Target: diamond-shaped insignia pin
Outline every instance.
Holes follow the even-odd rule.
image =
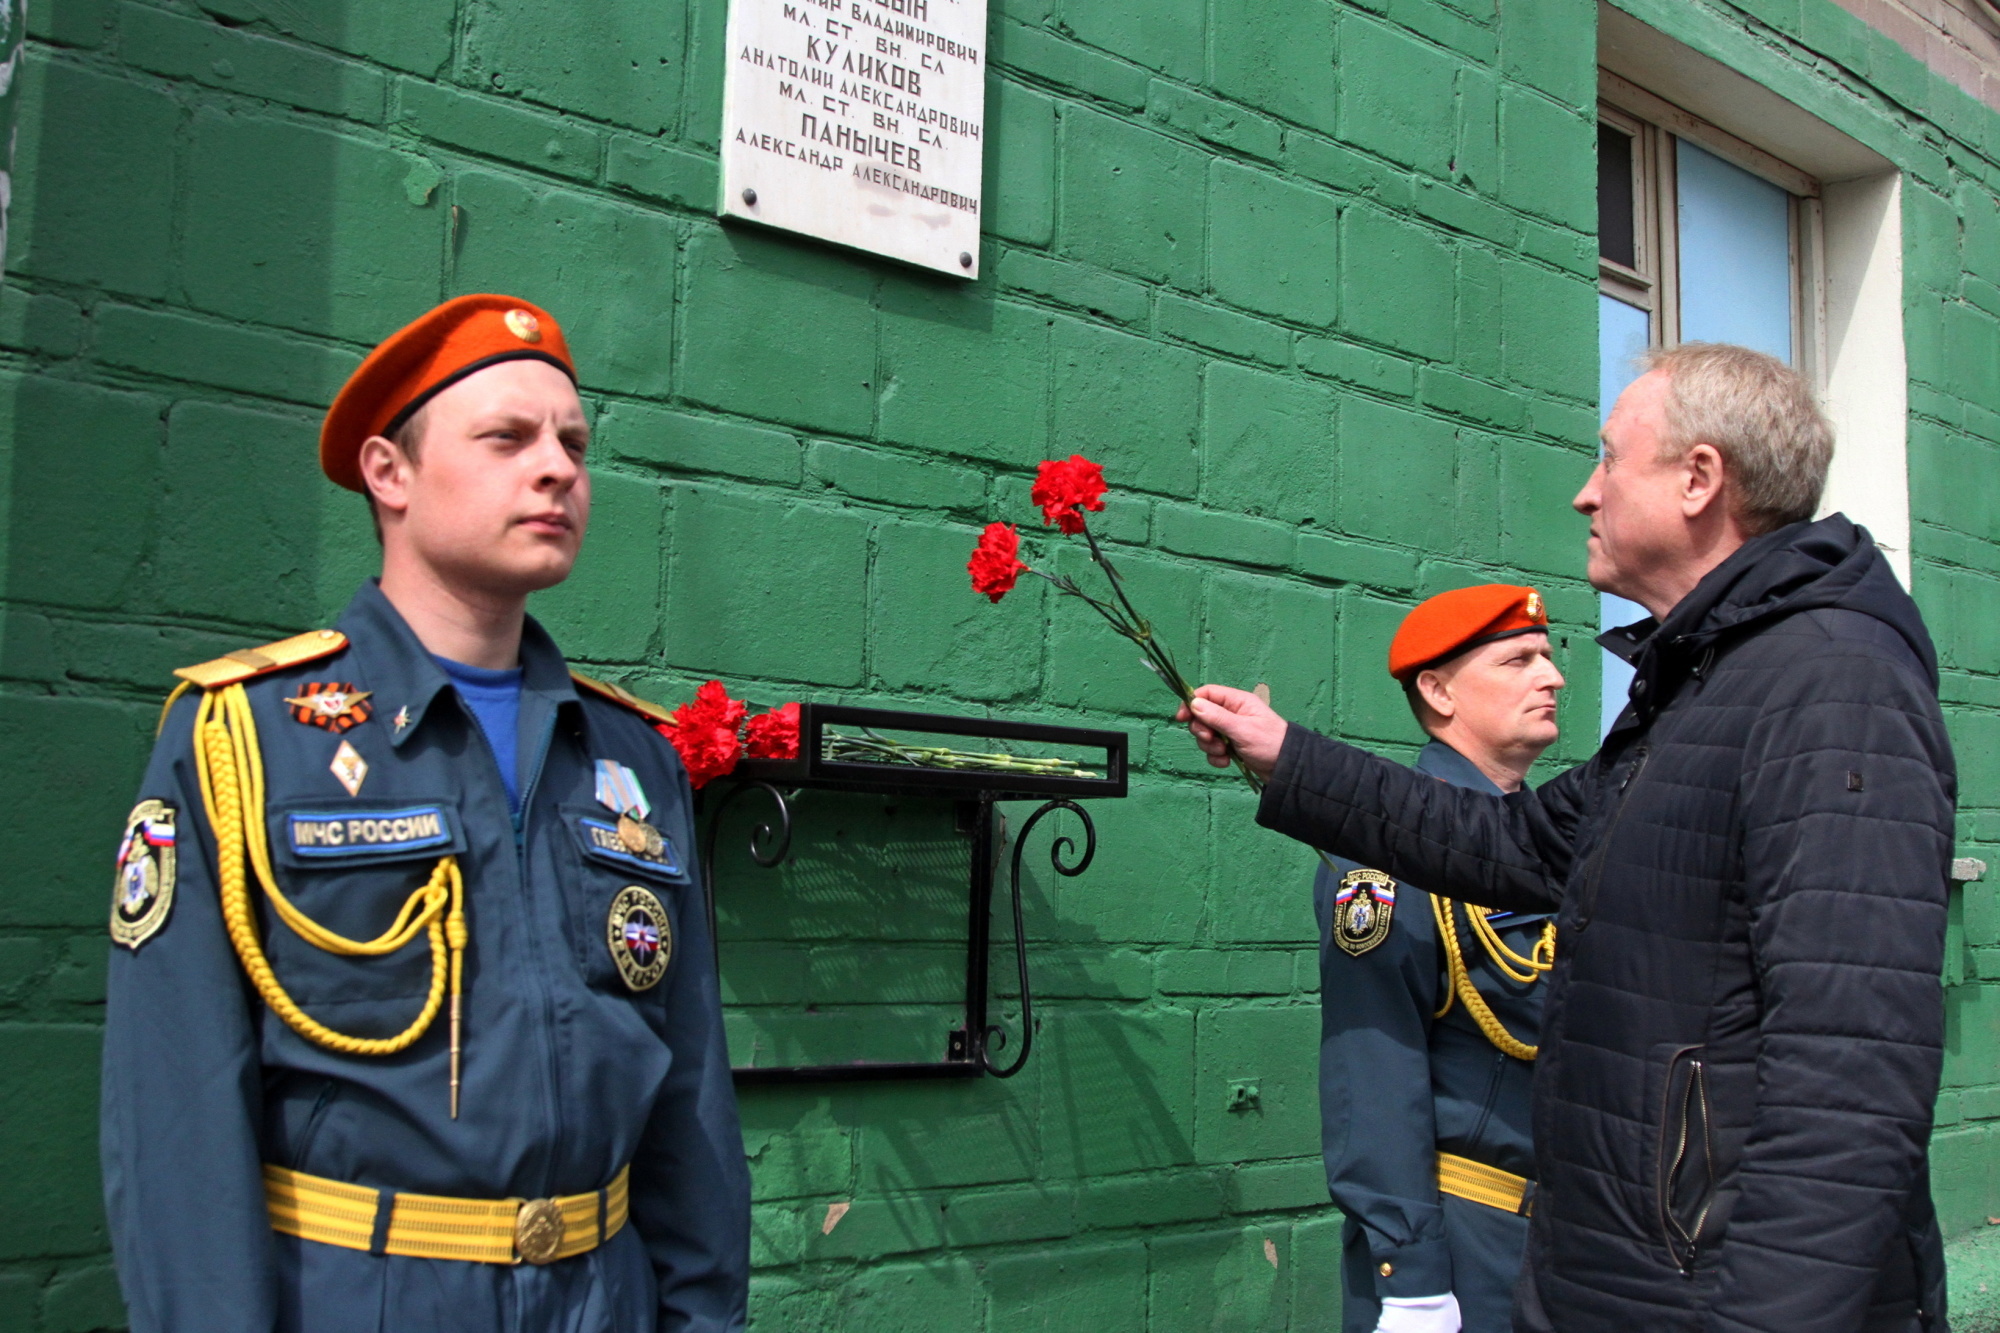
[[[358,795],[368,770],[366,762],[350,742],[343,740],[334,755],[330,768],[334,775],[351,796]]]

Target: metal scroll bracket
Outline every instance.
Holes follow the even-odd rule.
[[[732,1072],[739,1085],[921,1078],[1012,1077],[1024,1067],[1033,1048],[1034,1022],[1021,884],[1022,855],[1029,834],[1045,817],[1059,810],[1076,814],[1083,826],[1081,854],[1070,836],[1056,837],[1050,847],[1050,862],[1059,875],[1078,876],[1090,865],[1096,850],[1096,833],[1090,815],[1074,801],[1059,797],[1044,802],[1025,820],[1014,839],[1009,886],[1020,1006],[1019,1039],[1012,1061],[1003,1067],[991,1054],[1008,1046],[1009,1038],[1001,1024],[989,1022],[991,920],[996,862],[994,798],[985,794],[961,804],[961,828],[971,836],[963,1025],[949,1033],[944,1060],[929,1062],[859,1061],[833,1065],[738,1066]],[[714,880],[715,848],[724,813],[746,792],[760,790],[769,798],[775,813],[753,829],[749,849],[753,861],[766,868],[776,868],[790,852],[792,813],[789,795],[771,782],[744,780],[721,794],[709,812],[701,853],[710,939],[719,963]]]

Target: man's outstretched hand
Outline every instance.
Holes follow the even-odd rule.
[[[1228,767],[1232,762],[1232,751],[1261,779],[1268,779],[1275,766],[1288,729],[1288,723],[1256,694],[1230,687],[1210,684],[1196,688],[1194,703],[1181,707],[1175,720],[1189,723],[1190,732],[1213,766]]]

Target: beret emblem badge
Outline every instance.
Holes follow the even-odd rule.
[[[517,308],[506,312],[503,318],[509,331],[522,341],[532,344],[539,344],[543,339],[538,318],[528,310]]]

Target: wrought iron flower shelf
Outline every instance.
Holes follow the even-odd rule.
[[[774,869],[788,857],[792,836],[793,800],[802,789],[951,800],[959,806],[959,828],[971,838],[962,1024],[949,1034],[943,1059],[932,1061],[860,1061],[822,1065],[740,1066],[733,1071],[739,1084],[992,1075],[1009,1078],[1024,1066],[1033,1044],[1033,1013],[1020,883],[1023,849],[1033,828],[1055,811],[1072,812],[1082,824],[1082,848],[1066,836],[1050,844],[1050,863],[1061,876],[1081,875],[1096,853],[1095,825],[1078,801],[1126,795],[1127,738],[1124,732],[807,702],[801,706],[799,758],[747,760],[703,793],[707,816],[702,857],[712,941],[715,934],[715,845],[724,813],[745,793],[762,793],[773,809],[753,830],[748,853],[757,865]],[[995,802],[1040,800],[1013,836],[1010,883],[1017,974],[1022,1008],[1019,1043],[1006,1065],[992,1058],[1009,1040],[1003,1028],[988,1021],[992,900],[996,857]],[[896,738],[898,734],[924,738],[980,738],[981,746],[922,744]],[[1022,747],[1065,752],[1060,755],[1023,755]]]

